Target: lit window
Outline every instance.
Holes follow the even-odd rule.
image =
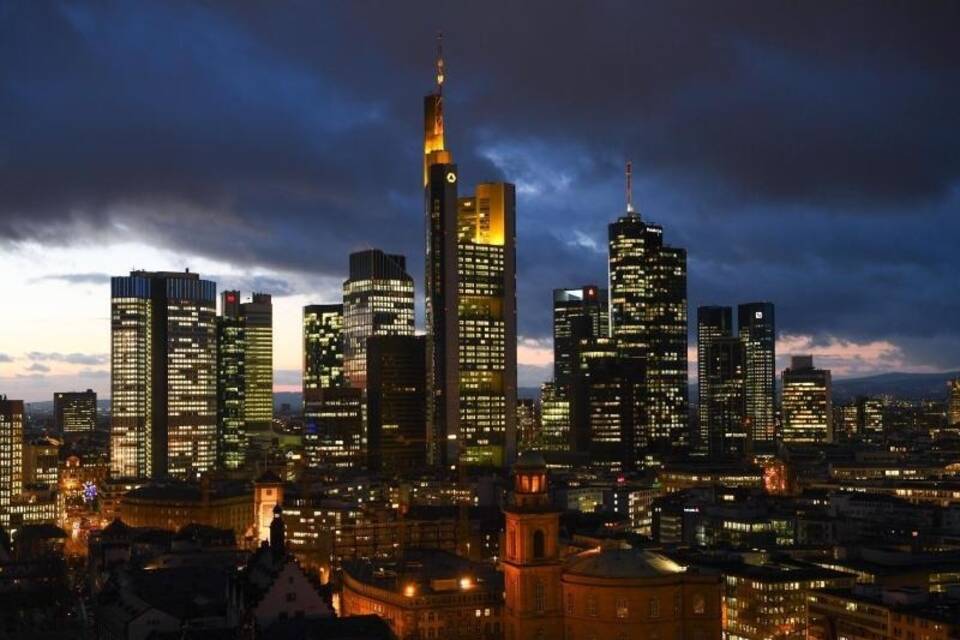
[[[627,598],[618,598],[616,602],[616,613],[618,618],[623,619],[627,618],[629,615],[629,606]]]

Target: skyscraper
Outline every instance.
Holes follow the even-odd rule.
[[[12,502],[21,496],[23,488],[23,423],[24,409],[22,400],[11,400],[4,396],[0,396],[0,526],[9,530],[11,522],[10,517],[10,509]]]
[[[782,439],[784,443],[816,444],[833,442],[833,416],[831,390],[831,371],[813,368],[813,356],[792,356],[791,367],[782,371],[782,408],[783,420]]]
[[[303,312],[303,331],[304,357],[302,385],[304,399],[310,390],[342,386],[344,382],[343,367],[343,304],[320,304],[305,306]]]
[[[240,313],[239,291],[226,291],[221,293],[221,314],[217,319],[217,396],[218,450],[219,464],[226,469],[237,469],[244,463],[247,439],[246,428],[246,367],[247,351],[246,332]]]
[[[555,382],[546,382],[542,384],[540,397],[541,401],[541,428],[538,446],[539,450],[566,451],[571,450],[571,443],[570,424],[571,420],[570,393],[559,389]]]
[[[947,422],[949,426],[960,426],[960,378],[956,378],[948,382],[949,395],[948,400],[948,418]]]
[[[362,390],[350,387],[330,387],[310,390],[304,398],[304,420],[303,443],[308,466],[346,469],[362,467],[365,463],[363,452],[363,409]]]
[[[91,433],[96,429],[97,417],[97,393],[90,389],[82,392],[55,392],[54,397],[54,416],[55,430],[65,436]]]
[[[553,333],[554,355],[554,380],[557,384],[565,387],[571,383],[576,363],[575,344],[571,329],[571,322],[576,318],[587,317],[594,337],[609,337],[609,304],[607,290],[593,285],[587,285],[579,288],[565,289],[555,289],[553,293]]]
[[[483,183],[476,186],[475,196],[459,198],[457,261],[459,294],[458,299],[459,343],[459,432],[461,461],[469,465],[501,467],[511,461],[515,453],[516,438],[517,366],[516,362],[515,191],[513,185],[506,183]]]
[[[428,454],[434,464],[451,464],[461,459],[469,465],[502,465],[511,459],[515,449],[516,357],[515,246],[515,194],[513,185],[502,183],[480,183],[474,196],[458,198],[457,168],[445,147],[442,92],[444,78],[442,57],[437,58],[437,89],[425,98],[424,164],[426,228],[427,232],[425,293],[427,330]]]
[[[367,459],[370,470],[388,473],[401,473],[419,470],[426,464],[426,373],[425,340],[423,336],[401,335],[378,335],[369,338],[366,345],[367,399]]]
[[[720,338],[727,338],[732,336],[732,308],[727,306],[702,306],[697,308],[698,399],[698,427],[696,447],[705,452],[709,450],[710,437],[709,432],[709,416],[708,412],[710,387],[707,379],[708,357],[708,352],[713,341]]]
[[[405,270],[406,261],[404,256],[386,254],[377,248],[351,254],[349,278],[343,285],[343,315],[344,371],[347,382],[355,388],[365,389],[367,384],[366,357],[367,340],[372,336],[389,335],[413,336],[414,332],[414,281]]]
[[[688,401],[687,344],[686,256],[685,250],[663,245],[663,227],[643,221],[628,199],[627,214],[609,225],[609,284],[611,335],[616,341],[621,358],[645,361],[644,437],[638,440],[657,450],[685,445],[687,438]]]
[[[217,440],[216,335],[216,284],[202,279],[196,273],[134,271],[128,276],[111,278],[111,473],[117,477],[162,477],[166,475],[184,479],[195,478],[215,464]]]
[[[751,433],[751,440],[756,444],[772,445],[775,439],[776,375],[776,359],[775,346],[776,338],[774,304],[769,302],[742,303],[738,307],[738,327],[739,335],[744,347],[744,362],[745,370],[744,393],[747,423]]]
[[[240,304],[240,317],[244,326],[246,355],[245,360],[245,418],[247,433],[260,433],[270,431],[273,418],[273,338],[272,296],[268,294],[253,292],[251,301]]]
[[[745,346],[739,338],[728,336],[710,338],[706,349],[702,384],[704,405],[700,412],[706,424],[701,426],[708,436],[709,452],[712,456],[743,455],[751,450],[751,442],[747,427],[745,395]]]

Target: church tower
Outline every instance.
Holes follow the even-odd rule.
[[[559,511],[551,505],[548,492],[546,464],[541,454],[534,452],[525,452],[514,465],[514,489],[508,505],[504,510],[506,523],[505,552],[502,563],[505,580],[505,614],[506,640],[545,640],[563,637],[561,590],[562,565],[559,554]]]

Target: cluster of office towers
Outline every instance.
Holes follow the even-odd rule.
[[[509,183],[479,183],[472,195],[460,196],[457,166],[445,144],[443,105],[443,61],[438,57],[436,89],[425,97],[423,178],[426,234],[425,289],[426,335],[415,336],[413,280],[405,270],[405,257],[372,250],[353,254],[342,304],[308,306],[304,310],[304,351],[305,449],[310,464],[348,468],[363,464],[375,471],[398,473],[428,466],[500,467],[514,459],[516,442],[516,397],[515,190]]]
[[[249,435],[269,432],[273,414],[272,310],[271,295],[254,293],[251,301],[241,303],[239,291],[223,291],[219,317],[216,308],[216,284],[192,272],[135,272],[111,280],[111,472],[115,477],[196,479],[201,473],[214,468],[237,468],[243,464]]]

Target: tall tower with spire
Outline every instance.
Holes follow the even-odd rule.
[[[434,465],[444,465],[456,460],[459,407],[458,329],[459,282],[457,265],[458,205],[458,173],[450,152],[445,149],[442,86],[444,81],[441,40],[438,35],[437,84],[434,90],[424,98],[424,179],[426,236],[425,277],[425,307],[427,342],[427,422],[428,460]]]
[[[688,433],[686,251],[663,244],[663,227],[643,220],[633,204],[632,189],[632,164],[627,162],[626,214],[609,225],[609,290],[611,335],[616,341],[618,356],[623,359],[643,361],[645,372],[642,406],[643,424],[635,426],[635,463],[642,466],[650,453],[686,444]]]
[[[445,69],[439,37],[435,89],[424,98],[424,176],[426,243],[426,321],[427,327],[428,457],[435,465],[502,466],[511,462],[515,454],[516,364],[515,228],[515,187],[508,183],[479,183],[473,195],[458,196],[458,170],[445,143],[442,88],[445,80]]]

